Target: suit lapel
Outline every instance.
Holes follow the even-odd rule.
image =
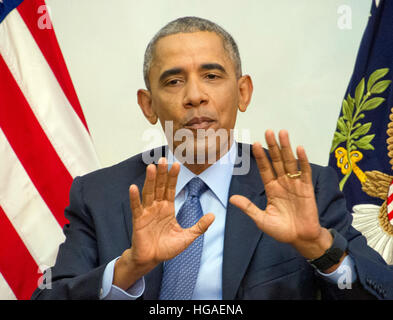
[[[263,234],[256,226],[254,222],[243,212],[228,202],[224,242],[222,291],[223,290],[223,300],[231,300],[235,298],[242,279],[246,271],[256,246]],[[264,189],[255,160],[251,155],[250,158],[250,171],[245,175],[233,175],[230,187],[228,199],[233,195],[237,194],[245,196],[259,207],[266,208],[266,198],[264,195]],[[243,145],[239,144],[240,151]]]

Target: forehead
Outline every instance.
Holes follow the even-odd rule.
[[[184,33],[180,33],[164,37],[157,41],[155,48],[152,64],[152,70],[159,71],[163,69],[174,67],[185,67],[194,65],[197,66],[203,63],[215,62],[227,65],[233,64],[226,49],[224,47],[223,41],[220,36],[213,32],[203,31],[204,32]]]

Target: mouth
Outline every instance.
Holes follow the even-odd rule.
[[[184,125],[185,128],[190,129],[207,129],[216,121],[212,119],[207,117],[194,117]]]

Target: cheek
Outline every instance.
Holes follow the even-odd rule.
[[[234,127],[234,123],[235,124],[239,101],[237,96],[233,94],[228,94],[228,92],[221,94],[221,98],[219,104],[218,102],[219,108],[219,110],[218,110],[220,122],[222,127],[230,129]]]
[[[182,120],[182,111],[177,100],[172,96],[162,96],[153,99],[153,108],[159,119],[162,125],[164,125],[165,121],[173,121],[173,128],[177,128]]]
[[[173,117],[172,114],[176,109],[174,107],[175,103],[171,97],[159,96],[153,99],[153,108],[160,119],[170,119]]]
[[[237,113],[237,107],[231,107],[231,108],[224,111],[223,110],[220,117],[221,119],[221,127],[228,129],[233,129],[235,125]]]

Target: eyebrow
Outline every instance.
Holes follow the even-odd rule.
[[[215,70],[213,69],[219,70],[225,73],[226,73],[226,72],[225,68],[221,65],[217,63],[205,63],[207,64],[202,64],[200,68],[200,69],[205,70]]]
[[[159,79],[160,82],[163,82],[167,77],[180,74],[184,72],[184,69],[179,67],[175,67],[164,71],[160,76]],[[225,68],[221,65],[217,63],[204,63],[206,64],[202,64],[200,67],[201,70],[219,70],[225,73],[227,73],[226,72]]]
[[[179,74],[183,72],[184,70],[181,68],[174,67],[176,68],[169,69],[163,72],[160,76],[159,81],[162,82],[168,77],[170,76]]]

